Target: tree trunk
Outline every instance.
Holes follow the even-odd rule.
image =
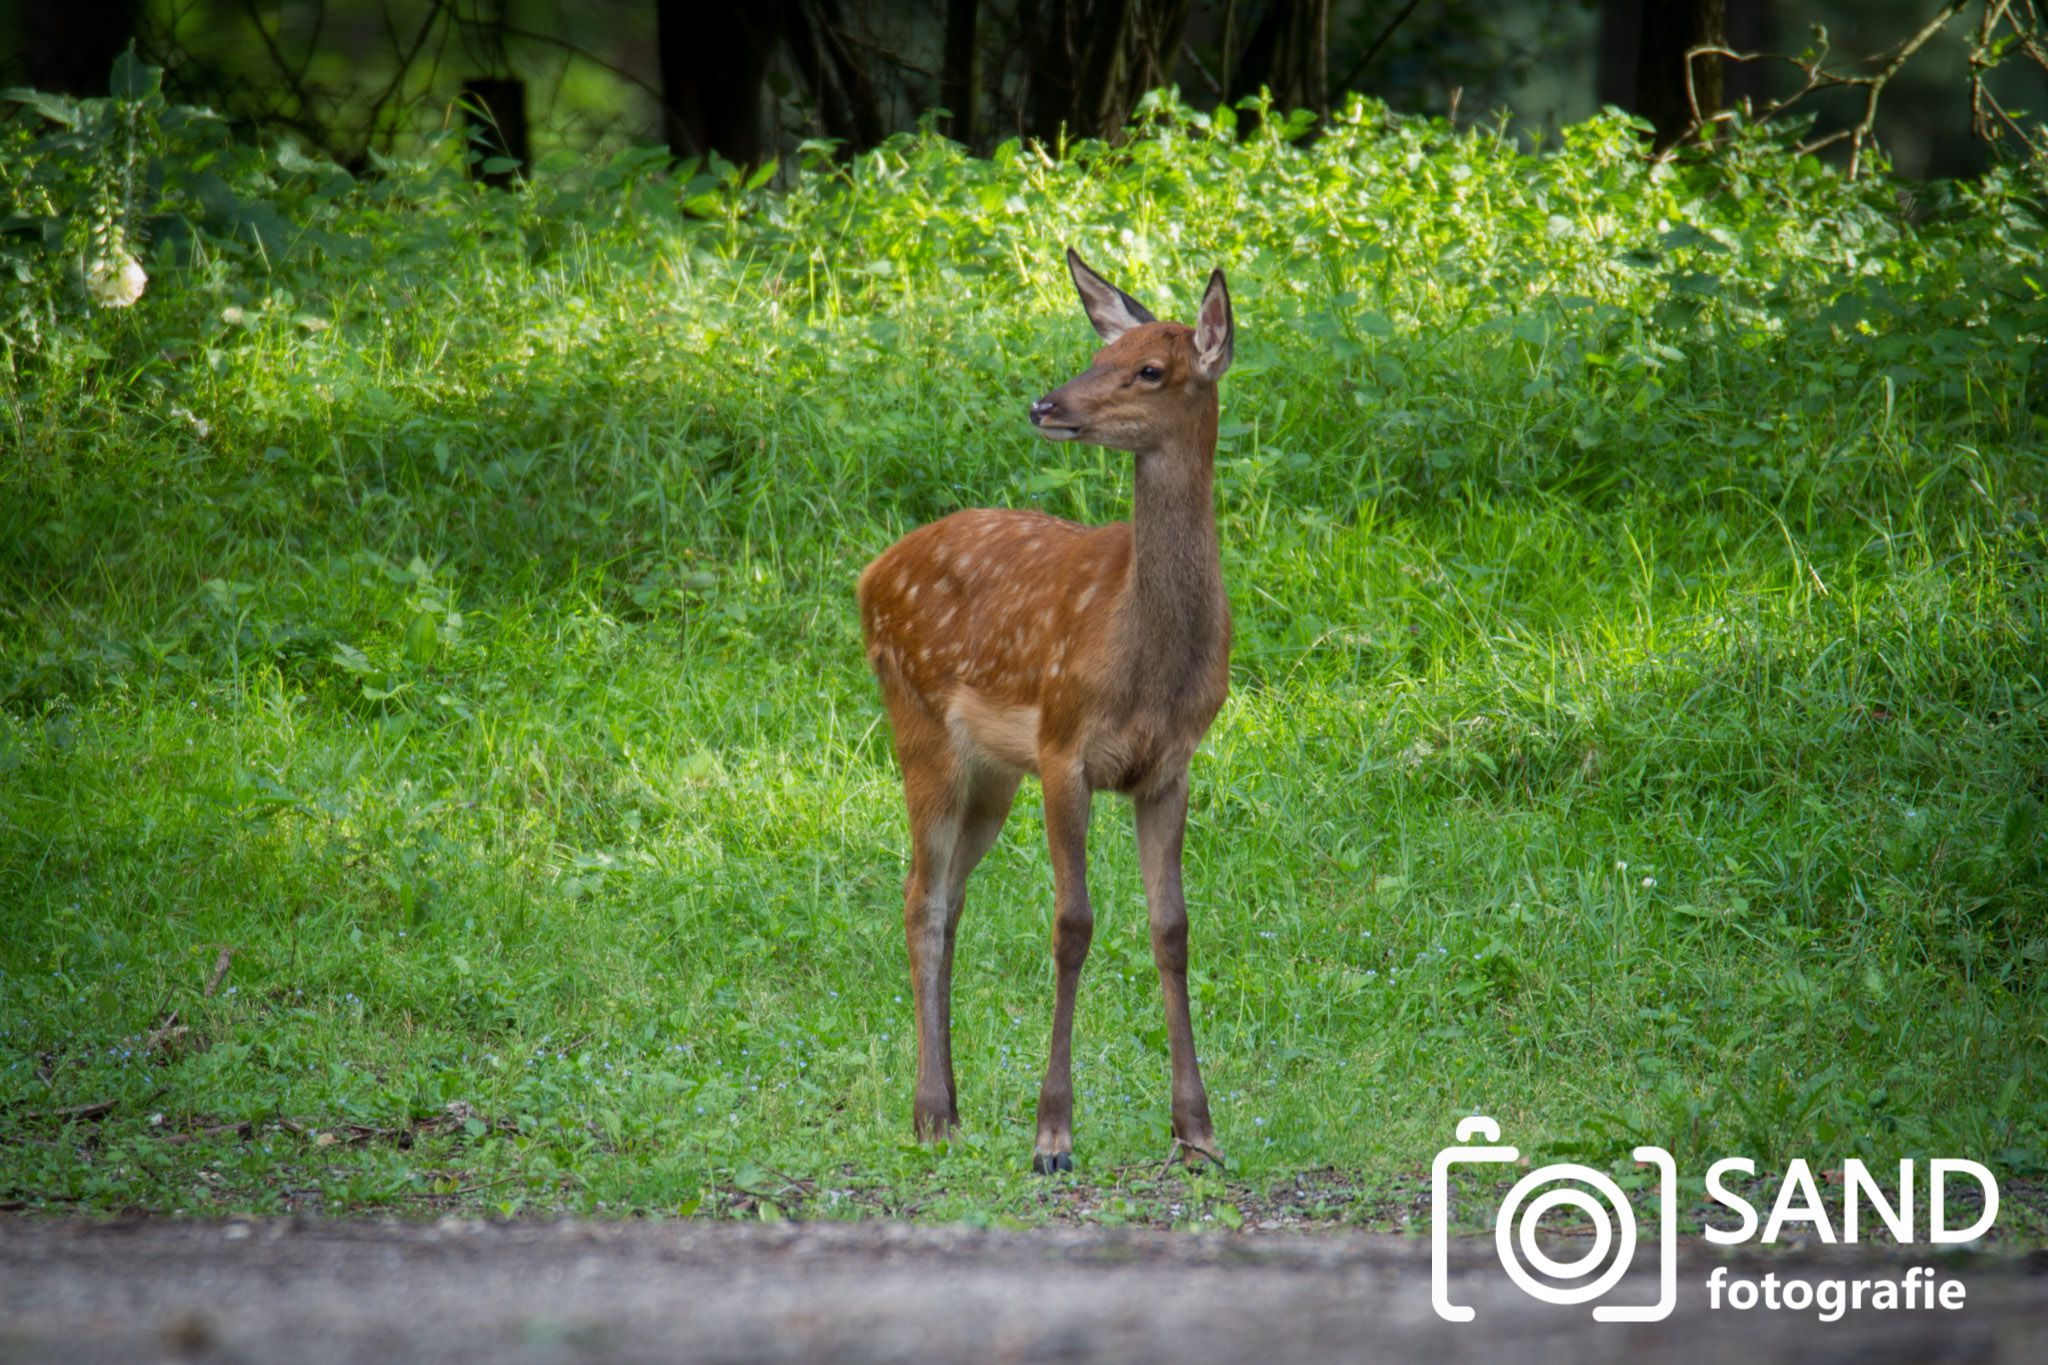
[[[59,3],[29,1],[19,12],[22,68],[28,85],[38,90],[81,97],[107,96],[112,63],[133,38],[136,0],[63,0]]]
[[[1691,64],[1691,99],[1688,94],[1685,52],[1696,45],[1723,43],[1725,0],[1643,0],[1637,50],[1635,110],[1655,124],[1655,145],[1662,151],[1683,137],[1694,122],[1693,100],[1702,119],[1723,108],[1723,63],[1720,57],[1701,57]]]
[[[1600,11],[1596,53],[1596,102],[1633,111],[1636,101],[1636,80],[1638,49],[1640,42],[1643,0],[1603,0]]]
[[[657,0],[657,51],[664,93],[666,138],[671,151],[679,157],[717,154],[739,165],[758,164],[770,154],[763,131],[763,99],[768,66],[782,37],[783,7],[772,0],[747,5],[697,4],[686,0]]]
[[[1274,109],[1281,114],[1304,107],[1326,117],[1329,109],[1328,39],[1330,0],[1272,0],[1260,13],[1236,62],[1226,94],[1233,99],[1265,88],[1271,92]]]
[[[1030,133],[1050,145],[1061,135],[1108,138],[1122,131],[1143,93],[1168,82],[1177,59],[1191,0],[1046,0],[1031,61]]]
[[[981,76],[978,37],[979,0],[947,0],[941,92],[941,102],[951,113],[945,132],[956,141],[972,146],[978,142],[980,131]]]
[[[845,37],[846,27],[835,0],[787,0],[784,12],[789,53],[799,75],[817,103],[822,132],[860,151],[878,144],[885,134],[880,102],[867,70]]]

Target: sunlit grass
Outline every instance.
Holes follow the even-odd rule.
[[[1033,790],[971,887],[954,1003],[964,1136],[941,1154],[908,1145],[912,1040],[899,915],[905,819],[850,597],[858,567],[909,526],[961,505],[1030,503],[1091,520],[1127,514],[1125,457],[1031,443],[1023,405],[1083,364],[1093,344],[1057,266],[1066,239],[1167,313],[1221,260],[1241,324],[1217,473],[1225,565],[1238,625],[1232,696],[1198,758],[1188,856],[1197,1033],[1233,1178],[1259,1182],[1331,1164],[1376,1181],[1420,1169],[1465,1113],[1493,1113],[1524,1147],[1662,1141],[1681,1155],[1970,1155],[2021,1178],[2044,1167],[2042,590],[2039,300],[2019,283],[2041,247],[1984,204],[1910,229],[1883,200],[1752,148],[1748,183],[1652,176],[1616,124],[1589,125],[1557,160],[1364,112],[1314,150],[1162,137],[1053,170],[1027,155],[974,163],[931,141],[896,144],[841,186],[730,195],[728,220],[679,218],[671,187],[538,187],[516,204],[430,184],[329,209],[277,193],[360,250],[156,281],[131,317],[84,319],[11,364],[0,575],[0,1199],[106,1208],[433,1206],[689,1209],[708,1190],[809,1188],[804,1211],[1045,1216],[1024,1166],[1050,1005],[1050,886]],[[1090,849],[1099,921],[1076,1030],[1077,1150],[1085,1175],[1137,1180],[1168,1150],[1164,1038],[1127,811],[1103,798]],[[248,1119],[251,1133],[171,1146],[164,1132]],[[220,993],[201,995],[221,945],[235,953]]]

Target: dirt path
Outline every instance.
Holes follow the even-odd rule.
[[[252,1222],[220,1224],[0,1220],[0,1361],[212,1361],[949,1360],[1257,1361],[1261,1365],[1320,1359],[1466,1361],[2038,1361],[2048,1357],[2048,1257],[1909,1260],[1795,1253],[1727,1264],[1738,1277],[1899,1277],[1910,1264],[1927,1264],[1968,1287],[1961,1311],[1861,1312],[1824,1324],[1810,1311],[1708,1311],[1703,1282],[1717,1257],[1701,1244],[1681,1247],[1678,1314],[1658,1325],[1593,1324],[1585,1309],[1544,1306],[1513,1289],[1484,1241],[1454,1246],[1453,1298],[1477,1309],[1474,1323],[1447,1325],[1432,1312],[1425,1240],[1360,1236],[1213,1236],[1085,1231],[996,1232],[883,1224],[754,1226],[719,1223]],[[1654,1299],[1648,1273],[1624,1280],[1614,1300]]]

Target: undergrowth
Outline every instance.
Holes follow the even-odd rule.
[[[1211,264],[1228,269],[1239,322],[1216,485],[1237,632],[1232,697],[1196,760],[1188,857],[1196,1030],[1233,1177],[1261,1183],[1334,1166],[1371,1183],[1418,1171],[1468,1112],[1492,1113],[1524,1148],[1610,1153],[1654,1140],[1694,1171],[1709,1157],[1969,1155],[2022,1182],[2047,1168],[2044,897],[2043,243],[2039,176],[2021,167],[1933,188],[1840,173],[1748,134],[1704,162],[1651,165],[1618,115],[1570,128],[1552,149],[1353,102],[1311,141],[1276,117],[1256,137],[1160,96],[1124,145],[1004,146],[980,160],[928,132],[751,176],[631,151],[600,165],[557,156],[513,193],[472,189],[451,146],[358,179],[281,141],[243,146],[133,70],[97,105],[37,98],[0,127],[0,1198],[31,1207],[781,1209],[1035,1219],[1072,1205],[1023,1173],[1050,1006],[1050,883],[1032,789],[970,890],[954,1004],[964,1135],[942,1151],[908,1142],[913,1045],[899,916],[906,822],[850,596],[860,565],[911,526],[964,505],[1031,505],[1089,521],[1128,515],[1128,460],[1030,440],[1024,407],[1084,364],[1093,344],[1059,264],[1066,242],[1163,316],[1186,316]],[[1168,1147],[1164,1034],[1126,811],[1101,799],[1091,848],[1099,926],[1076,1025],[1078,1160],[1104,1186],[1148,1177]],[[1123,1194],[1079,1205],[1114,1221]]]

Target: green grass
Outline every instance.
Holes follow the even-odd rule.
[[[1690,1172],[1712,1157],[1973,1156],[2020,1185],[2048,1168],[2048,893],[2044,893],[2043,248],[2037,181],[2013,171],[1921,201],[1746,141],[1712,165],[1649,169],[1619,120],[1581,126],[1554,154],[1357,105],[1319,142],[1248,141],[1170,106],[1126,148],[972,158],[922,135],[779,189],[560,162],[519,195],[476,195],[431,163],[363,182],[248,148],[221,163],[236,194],[306,231],[283,242],[226,220],[159,234],[149,294],[128,312],[88,309],[53,249],[8,284],[0,421],[0,1201],[33,1208],[726,1211],[1199,1221],[1207,1202],[1337,1167],[1329,1215],[1395,1222],[1381,1193],[1424,1168],[1464,1114],[1490,1112],[1525,1149],[1620,1156],[1630,1140],[1666,1143]],[[1184,315],[1212,262],[1232,272],[1239,361],[1225,383],[1217,503],[1238,635],[1231,698],[1196,759],[1188,857],[1196,1029],[1233,1184],[1155,1182],[1169,1142],[1163,1029],[1127,810],[1099,800],[1090,852],[1098,925],[1075,1032],[1079,1195],[1024,1174],[1050,1008],[1050,885],[1034,788],[971,886],[955,987],[963,1136],[942,1152],[909,1143],[913,1045],[899,913],[906,820],[851,601],[858,568],[906,529],[962,505],[1033,505],[1087,520],[1128,515],[1127,457],[1031,441],[1024,405],[1083,366],[1094,345],[1058,262],[1067,241],[1163,315]]]

